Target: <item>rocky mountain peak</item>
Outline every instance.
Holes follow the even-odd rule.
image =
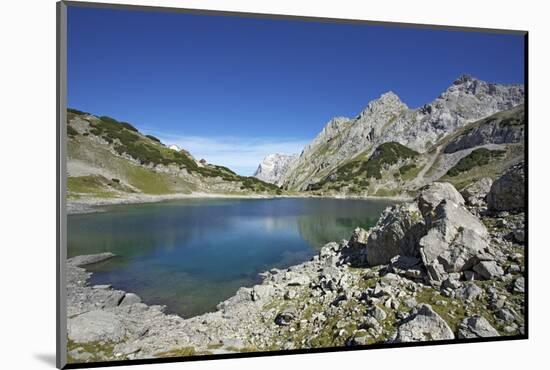
[[[397,113],[408,108],[406,104],[402,102],[398,95],[391,91],[388,91],[380,96],[379,98],[371,101],[367,106],[360,114],[358,118],[361,118],[367,115],[381,113]]]
[[[472,81],[476,80],[479,81],[472,76],[468,74],[462,74],[451,84],[455,85],[459,85],[472,82]]]

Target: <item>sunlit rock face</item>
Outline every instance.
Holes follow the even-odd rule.
[[[297,159],[297,155],[293,155],[277,154],[268,154],[259,165],[256,171],[253,176],[263,181],[274,184],[279,185],[281,184],[282,175],[285,173],[291,163]]]

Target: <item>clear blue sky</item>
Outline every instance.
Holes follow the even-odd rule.
[[[355,116],[372,100],[391,89],[410,107],[417,107],[434,99],[461,74],[466,73],[486,81],[504,83],[524,83],[523,36],[375,26],[259,19],[68,7],[68,101],[70,107],[131,122],[144,132],[155,134],[168,143],[178,143],[199,157],[204,157],[211,162],[228,165],[243,174],[251,174],[262,156],[270,151],[297,152],[318,133],[329,119],[335,116]]]

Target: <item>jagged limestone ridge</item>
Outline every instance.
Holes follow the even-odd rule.
[[[380,144],[391,141],[397,142],[422,153],[429,149],[440,139],[469,123],[522,103],[524,99],[524,85],[505,85],[488,83],[463,74],[451,86],[432,102],[416,109],[409,109],[392,91],[371,102],[356,118],[346,121],[341,119],[330,121],[312,143],[305,147],[299,157],[288,169],[283,178],[283,186],[291,190],[305,190],[309,184],[318,182],[334,168],[358,156],[367,156]]]

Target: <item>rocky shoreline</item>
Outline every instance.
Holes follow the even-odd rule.
[[[365,196],[355,195],[341,195],[331,196],[308,194],[274,195],[254,194],[247,195],[235,194],[194,193],[189,194],[173,194],[159,195],[135,194],[130,197],[110,198],[91,198],[71,199],[67,201],[66,209],[68,214],[81,214],[101,212],[103,211],[101,207],[114,205],[135,204],[157,203],[174,200],[193,199],[273,199],[296,198],[342,199],[379,200],[407,201],[413,199],[409,197],[400,197],[396,196],[392,197]]]
[[[475,338],[525,334],[524,255],[526,237],[524,231],[524,190],[523,165],[513,167],[493,183],[487,179],[481,180],[460,193],[449,183],[435,183],[423,188],[415,200],[389,207],[371,230],[356,229],[350,239],[326,244],[311,260],[284,270],[274,269],[262,274],[262,284],[240,288],[234,296],[218,305],[217,311],[186,319],[163,313],[163,307],[145,305],[137,295],[113,289],[109,286],[89,286],[87,281],[91,274],[84,269],[86,265],[110,258],[111,254],[75,257],[67,262],[68,325],[68,353],[70,362],[80,362],[295,349]]]

